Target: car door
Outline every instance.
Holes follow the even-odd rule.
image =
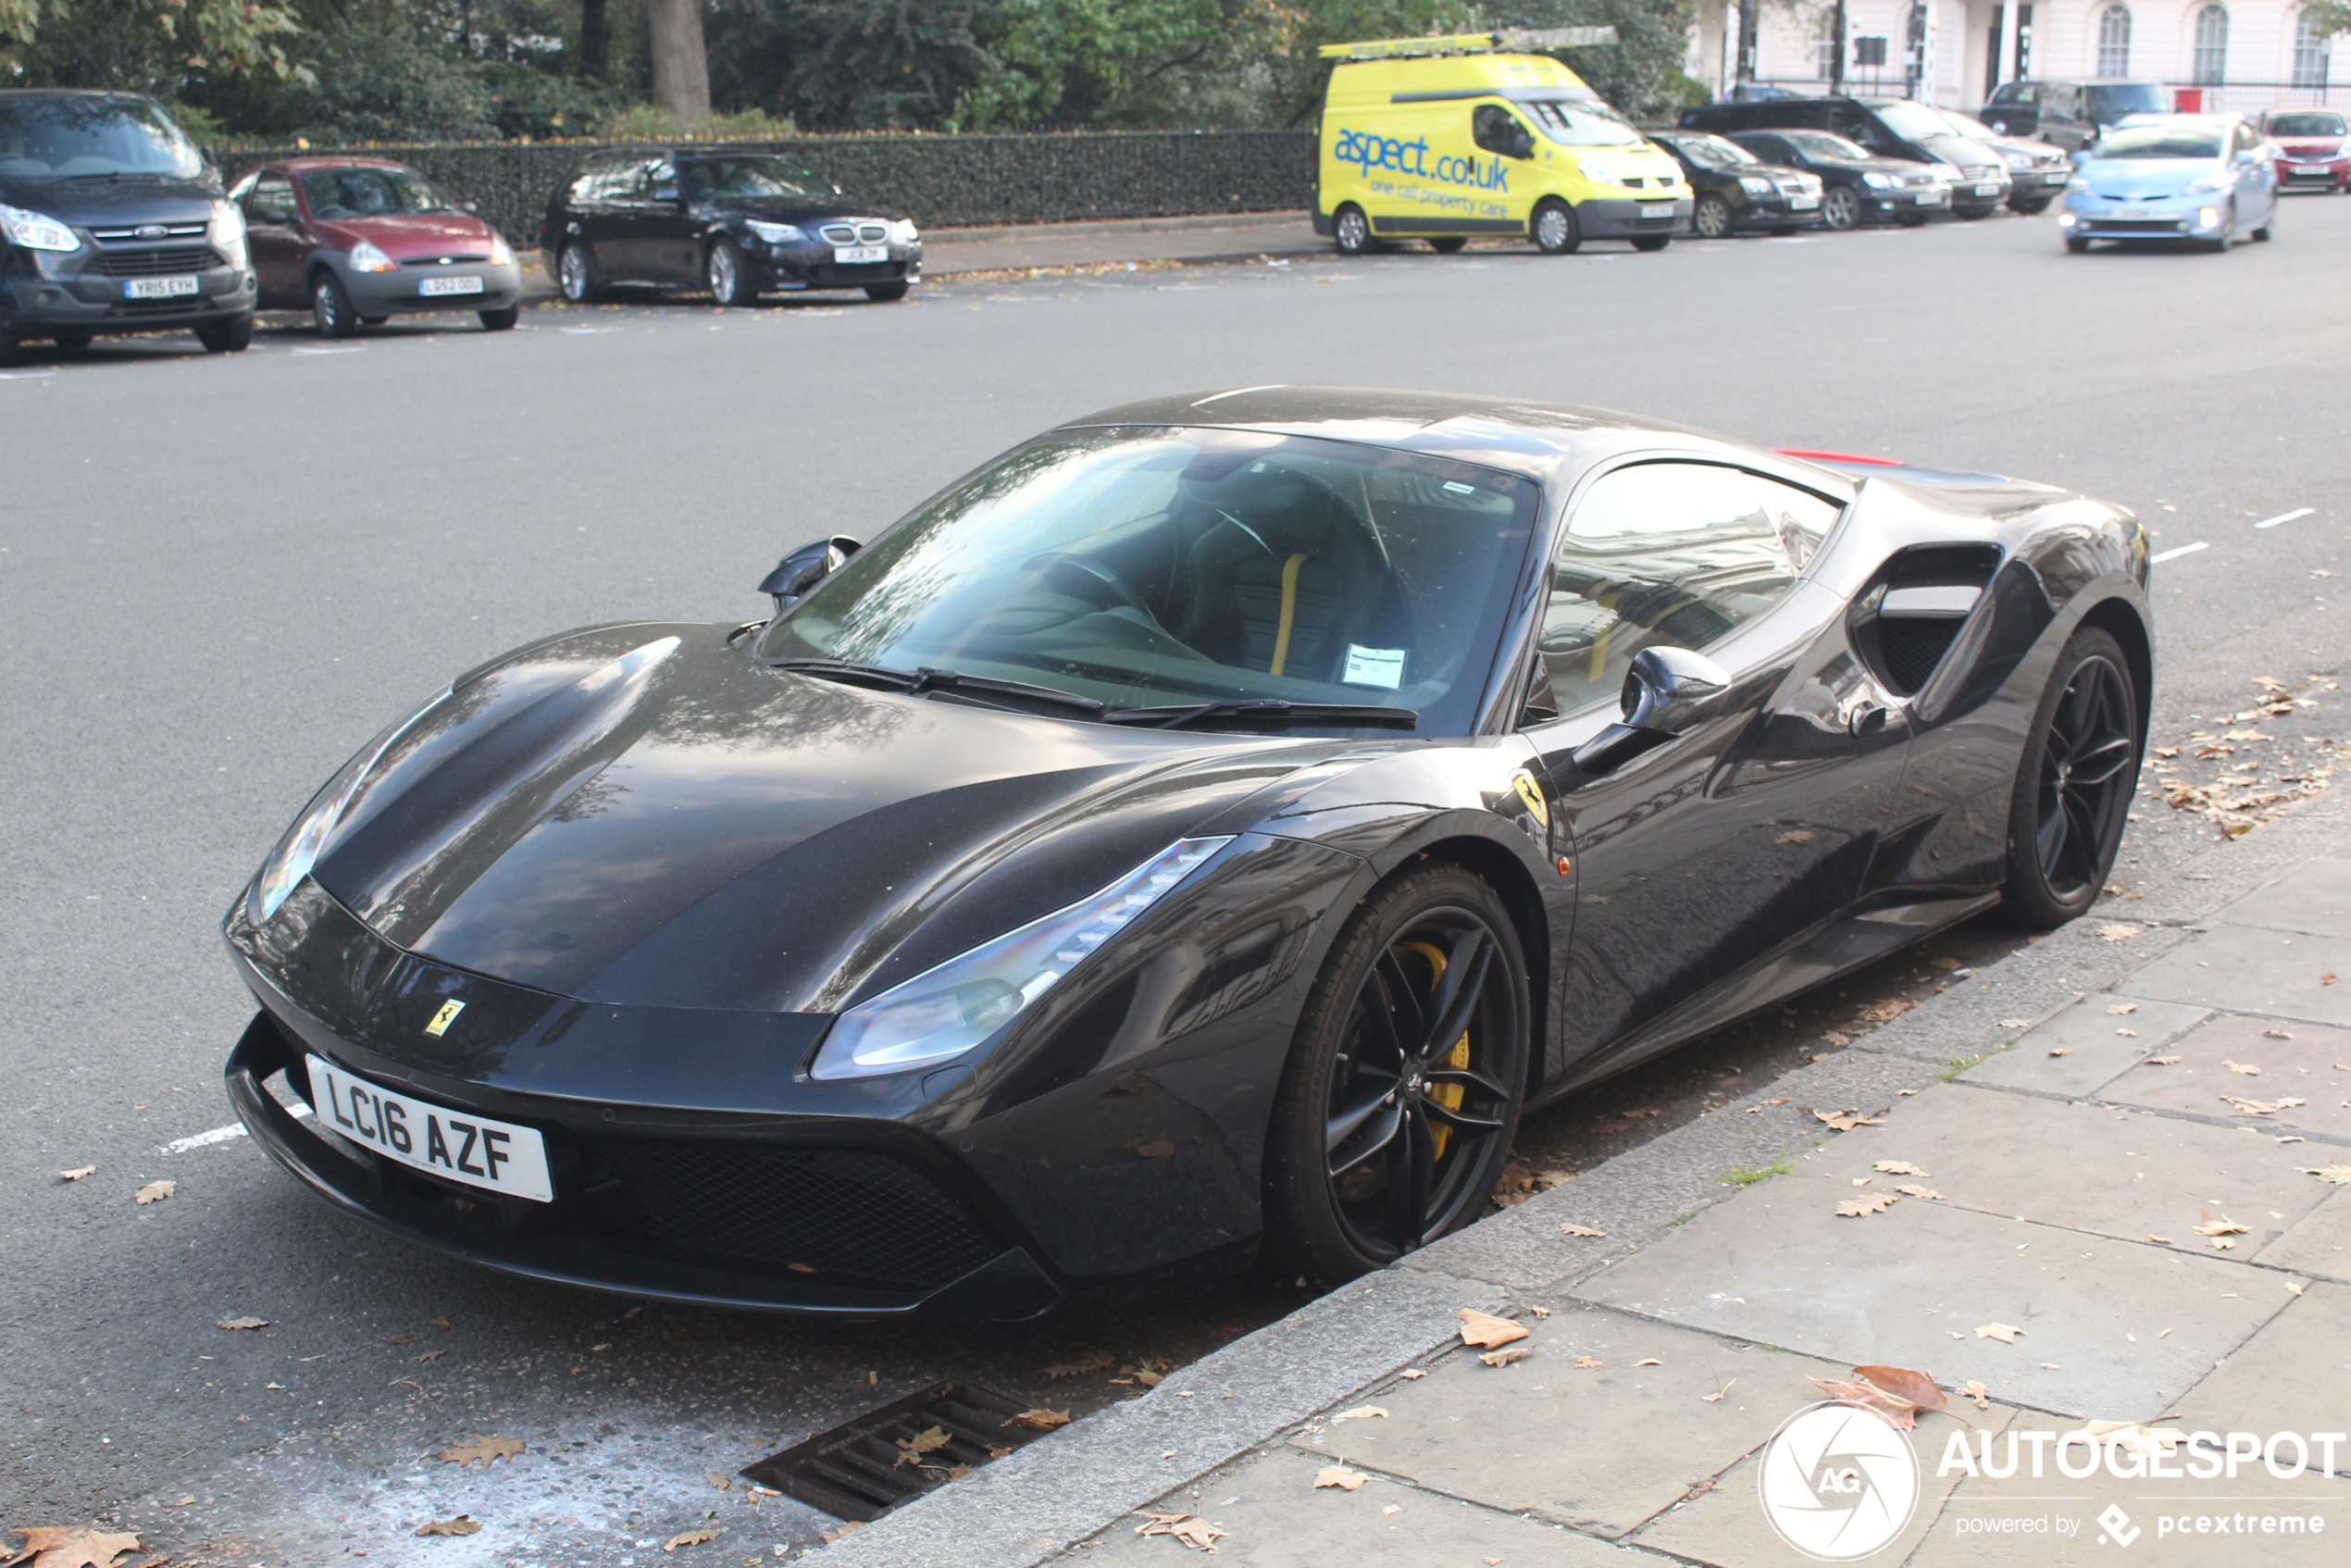
[[[648,275],[665,281],[698,281],[701,266],[698,239],[675,162],[666,156],[652,162],[645,170],[644,199],[641,232]]]
[[[2239,194],[2240,223],[2246,228],[2267,229],[2274,219],[2277,184],[2274,158],[2263,156],[2262,139],[2248,122],[2238,121],[2232,136],[2232,155]]]
[[[303,308],[307,306],[302,273],[310,245],[304,230],[292,180],[284,170],[272,168],[259,171],[243,195],[242,205],[247,229],[249,251],[257,280],[259,305],[265,308]]]
[[[1858,898],[1899,775],[1905,732],[1896,704],[1847,642],[1841,597],[1801,578],[1801,566],[1838,516],[1840,501],[1729,465],[1670,459],[1627,463],[1593,481],[1577,500],[1555,543],[1538,655],[1554,717],[1526,729],[1576,865],[1574,950],[1554,986],[1556,1072],[1599,1052],[1618,1053],[1714,1006],[1745,971],[1831,920]],[[1718,662],[1734,680],[1724,707],[1697,727],[1596,776],[1575,761],[1575,750],[1619,716],[1619,691],[1633,654],[1657,644],[1690,648]]]
[[[655,280],[661,277],[653,243],[652,171],[655,164],[666,165],[667,159],[638,155],[616,165],[597,181],[597,202],[589,225],[595,255],[608,280]]]

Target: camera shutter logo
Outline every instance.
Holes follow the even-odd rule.
[[[2125,1548],[2130,1547],[2142,1532],[2118,1504],[2110,1504],[2097,1517],[2096,1522],[2107,1532],[2097,1537],[2098,1544],[2105,1545],[2110,1537],[2116,1543]]]
[[[1765,1517],[1785,1543],[1802,1554],[1824,1562],[1855,1562],[1881,1550],[1904,1531],[1915,1510],[1920,1488],[1919,1463],[1906,1436],[1877,1416],[1857,1407],[1831,1402],[1806,1407],[1784,1424],[1767,1445],[1759,1472],[1759,1489]]]

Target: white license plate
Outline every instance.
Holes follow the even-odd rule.
[[[2119,218],[2127,219],[2146,218],[2150,216],[2150,210],[2145,207],[2124,206],[2116,209],[2112,216]]]
[[[479,294],[484,292],[484,280],[479,276],[426,277],[419,284],[419,295],[424,296],[439,296]]]
[[[124,282],[125,297],[132,299],[155,299],[196,295],[199,292],[199,280],[193,276],[169,277],[129,280]]]
[[[1984,182],[1976,184],[1973,189],[1976,195],[1981,196],[1988,196],[1996,195],[2000,187],[1996,183]]]
[[[317,1120],[347,1139],[380,1155],[446,1179],[511,1197],[549,1203],[554,1198],[541,1136],[532,1129],[442,1107],[396,1093],[349,1074],[314,1054],[306,1059]]]
[[[1938,190],[1920,191],[1915,197],[1916,205],[1940,205],[1945,198],[1945,193]]]
[[[1643,221],[1670,220],[1675,217],[1675,208],[1673,203],[1644,203],[1638,205],[1638,218]]]
[[[886,244],[867,245],[836,246],[834,253],[835,263],[842,265],[885,262],[889,259],[889,250]]]
[[[2069,182],[2071,175],[2067,171],[2052,171],[2044,175],[2044,184],[2053,186],[2060,186]]]
[[[1819,206],[1821,198],[1816,195],[1797,195],[1789,198],[1788,205],[1791,211],[1811,210]]]

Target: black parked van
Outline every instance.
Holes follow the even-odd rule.
[[[99,334],[192,329],[211,352],[241,352],[251,343],[256,294],[241,214],[225,199],[218,170],[152,99],[109,92],[0,91],[0,358],[26,339],[47,339],[68,349],[83,347]]]
[[[567,300],[584,304],[614,282],[704,288],[721,306],[749,304],[762,292],[861,288],[873,301],[901,300],[920,273],[921,245],[914,225],[902,216],[843,196],[832,183],[776,155],[686,146],[607,152],[591,158],[553,194],[540,229],[540,244],[553,279]]]

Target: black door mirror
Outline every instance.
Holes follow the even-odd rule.
[[[655,203],[669,205],[678,205],[681,201],[681,195],[678,188],[672,186],[663,186],[653,191],[653,199]]]
[[[1672,646],[1644,648],[1632,659],[1622,692],[1623,717],[1575,750],[1572,759],[1578,769],[1590,774],[1607,773],[1645,751],[1692,729],[1717,715],[1726,703],[1732,684],[1731,677],[1712,661],[1692,651]]]
[[[848,536],[835,536],[800,547],[785,556],[759,585],[759,591],[770,594],[775,600],[777,614],[780,616],[861,548],[861,541]]]

